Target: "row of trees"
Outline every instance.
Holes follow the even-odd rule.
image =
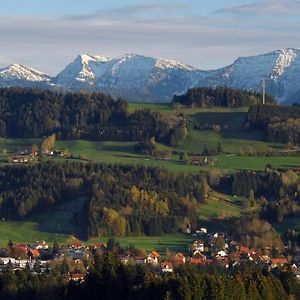
[[[204,108],[215,107],[244,107],[262,103],[262,95],[252,91],[238,90],[220,86],[215,88],[210,87],[206,87],[196,88],[189,89],[185,95],[178,96],[174,96],[172,103],[190,106],[196,106]],[[267,94],[266,101],[268,103],[275,103],[275,99],[268,95]]]

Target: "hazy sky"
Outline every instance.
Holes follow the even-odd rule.
[[[145,55],[174,59],[204,69],[217,68],[231,63],[239,56],[253,55],[287,47],[300,48],[300,0],[262,0],[258,1],[244,0],[164,0],[160,1],[98,0],[10,0],[1,2],[0,15],[0,66],[5,66],[13,62],[25,64],[50,74],[56,74],[79,54],[87,53],[114,57],[118,57],[126,53],[137,53]]]

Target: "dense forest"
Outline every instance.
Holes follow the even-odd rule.
[[[300,181],[297,174],[291,170],[283,172],[280,172],[276,170],[272,170],[272,166],[266,166],[266,172],[251,172],[243,171],[235,174],[230,177],[230,181],[232,182],[232,194],[247,196],[246,206],[250,207],[258,204],[260,208],[260,217],[270,222],[281,222],[285,218],[291,216],[299,216],[300,188]],[[256,198],[259,203],[254,203]]]
[[[260,205],[262,218],[271,221],[281,221],[285,217],[297,212],[300,192],[299,179],[294,171],[281,172],[274,170],[269,166],[265,172],[241,172],[225,176],[206,173],[194,175],[190,174],[174,174],[159,168],[149,168],[141,166],[132,166],[66,162],[61,164],[47,162],[28,166],[5,166],[0,168],[0,217],[8,220],[17,219],[23,219],[37,212],[46,210],[63,202],[67,203],[77,197],[84,197],[86,201],[82,210],[87,214],[80,214],[73,220],[79,224],[86,224],[86,236],[123,236],[133,234],[157,235],[181,231],[197,227],[198,218],[201,213],[201,204],[207,200],[212,189],[243,196],[248,206]],[[254,203],[254,198],[259,199],[259,203]]]
[[[271,142],[282,143],[291,143],[295,145],[300,145],[300,107],[295,105],[293,106],[266,105],[254,105],[249,108],[248,119],[249,124],[253,127],[262,129],[266,130],[266,135],[267,141]]]
[[[174,274],[162,275],[154,270],[150,272],[145,266],[137,265],[125,265],[112,253],[108,253],[101,256],[95,256],[86,279],[83,283],[69,283],[67,269],[63,264],[59,267],[49,270],[47,274],[33,275],[27,270],[14,272],[9,267],[0,277],[0,296],[2,300],[19,299],[70,299],[74,300],[79,299],[170,299],[183,300],[193,299],[218,300],[222,299],[235,300],[298,299],[300,295],[299,284],[290,271],[277,270],[272,273],[262,270],[252,265],[246,265],[231,271],[222,271],[217,269],[197,268],[190,266],[179,267]]]
[[[183,115],[177,115],[165,116],[159,113],[146,110],[139,110],[129,114],[127,103],[122,100],[115,100],[111,97],[107,95],[99,93],[70,93],[64,94],[46,91],[16,88],[8,88],[6,89],[0,89],[0,136],[12,138],[38,138],[55,133],[59,139],[81,139],[104,140],[129,141],[138,141],[148,138],[155,137],[157,141],[169,143],[173,135],[178,136],[177,131],[181,128],[186,128],[186,121]]]
[[[195,106],[204,108],[217,107],[244,107],[262,103],[262,95],[257,93],[243,90],[239,90],[233,89],[226,87],[218,87],[214,88],[208,87],[202,87],[200,88],[195,88],[189,89],[185,95],[174,96],[172,102],[174,104],[179,104],[189,106]],[[266,103],[275,103],[275,100],[271,96],[267,95],[266,98]]]
[[[157,235],[177,231],[181,228],[185,228],[197,220],[196,209],[199,203],[204,202],[210,190],[205,175],[175,175],[159,168],[148,168],[140,166],[129,166],[96,164],[70,163],[66,162],[61,164],[51,163],[42,163],[29,166],[7,166],[0,168],[0,217],[7,219],[21,219],[35,212],[47,209],[65,201],[71,201],[75,197],[82,196],[88,199],[86,204],[88,212],[88,228],[89,236],[111,235],[122,236],[132,233],[136,234]],[[83,220],[79,219],[78,224],[84,224]]]

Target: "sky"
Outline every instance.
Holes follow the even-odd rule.
[[[79,54],[86,53],[111,57],[120,57],[126,53],[133,53],[175,60],[192,65],[200,69],[212,69],[231,64],[237,57],[255,55],[283,48],[300,48],[300,0],[163,0],[151,1],[109,0],[10,0],[1,2],[0,17],[0,67],[4,67],[12,63],[20,63],[34,68],[51,75],[56,75]]]

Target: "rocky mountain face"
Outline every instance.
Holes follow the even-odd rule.
[[[158,102],[170,102],[173,95],[185,93],[190,88],[200,86],[216,86],[221,85],[241,89],[261,91],[262,79],[266,79],[266,90],[281,102],[286,101],[290,102],[297,101],[300,93],[300,50],[294,49],[284,49],[261,55],[238,58],[233,64],[217,70],[205,71],[197,69],[191,66],[170,60],[156,58],[133,54],[127,54],[120,58],[111,58],[100,56],[86,55],[80,55],[62,71],[57,76],[52,77],[24,66],[15,64],[0,70],[0,86],[13,86],[30,87],[51,88],[75,91],[82,90],[107,92],[116,97],[121,97],[129,101]]]

